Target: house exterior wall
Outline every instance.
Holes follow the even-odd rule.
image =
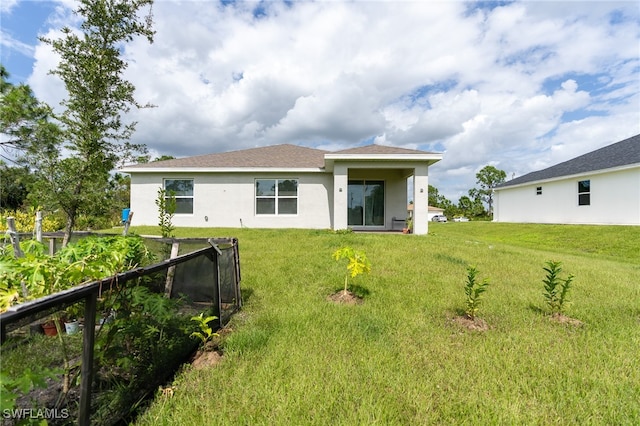
[[[414,173],[414,193],[413,198],[415,206],[424,206],[428,205],[428,167],[423,165],[415,168]],[[427,209],[417,209],[414,207],[413,218],[413,233],[418,235],[427,234],[429,222]]]
[[[162,187],[164,178],[194,180],[194,193],[193,214],[176,214],[171,222],[176,226],[185,227],[236,227],[244,226],[252,228],[311,228],[322,229],[331,228],[332,214],[330,207],[333,202],[333,178],[330,174],[315,173],[131,173],[131,209],[134,213],[133,225],[158,225],[158,210],[155,204],[158,190]],[[298,179],[298,213],[294,215],[255,215],[255,179],[269,179]]]
[[[333,189],[334,193],[333,208],[333,230],[348,229],[348,168],[343,164],[336,164],[333,173],[333,179],[334,185]]]
[[[193,214],[175,214],[172,220],[173,225],[181,227],[214,227],[285,228],[348,229],[348,183],[350,179],[361,180],[383,180],[385,184],[385,209],[384,226],[376,227],[365,226],[360,229],[375,230],[393,230],[393,218],[404,220],[407,216],[407,179],[414,174],[415,188],[414,199],[426,205],[428,198],[428,167],[424,162],[390,161],[336,161],[331,171],[324,172],[312,171],[283,171],[279,172],[263,171],[186,172],[158,171],[131,172],[131,210],[134,214],[132,224],[137,225],[158,225],[158,210],[155,202],[165,179],[194,179]],[[298,214],[284,215],[256,215],[256,208],[255,179],[298,179]],[[426,209],[423,218],[418,216],[419,224],[414,221],[414,233],[427,233],[428,220]]]
[[[574,176],[556,180],[532,182],[521,186],[502,188],[495,191],[494,221],[502,222],[549,223],[578,224],[607,224],[640,225],[640,165],[633,168]],[[578,181],[590,180],[590,206],[578,206]],[[538,186],[543,189],[540,195],[536,194]]]

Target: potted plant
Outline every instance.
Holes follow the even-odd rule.
[[[43,323],[42,324],[42,328],[44,332],[45,335],[50,336],[55,336],[59,333],[57,333],[57,328],[56,323],[54,318],[49,318]]]
[[[406,221],[406,226],[407,227],[403,228],[403,233],[407,234],[413,232],[413,222],[412,218],[408,218]]]
[[[79,319],[81,314],[83,310],[83,305],[79,303],[74,304],[69,306],[65,309],[65,315],[64,324],[66,333],[70,335],[76,334],[79,330]]]
[[[57,334],[57,329],[54,321],[50,320],[51,321],[47,321],[42,324],[42,328],[44,332],[45,335],[50,336],[56,336]]]

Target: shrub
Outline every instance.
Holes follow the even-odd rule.
[[[191,321],[194,321],[198,326],[200,330],[192,332],[190,336],[197,338],[201,340],[203,346],[214,337],[218,337],[218,334],[214,332],[211,326],[209,326],[209,323],[219,318],[215,316],[204,316],[204,313],[200,313],[200,315],[191,317]]]
[[[8,230],[7,223],[7,217],[15,217],[16,231],[26,233],[33,232],[35,228],[35,219],[36,215],[35,211],[29,212],[17,210],[15,211],[6,211],[0,214],[0,232],[5,232]],[[62,229],[64,226],[64,220],[63,218],[53,214],[43,214],[42,227],[42,232],[53,232]]]
[[[83,215],[79,215],[76,219],[75,226],[75,230],[87,230],[104,229],[111,228],[114,224],[113,218],[106,216]]]
[[[0,251],[0,312],[13,304],[33,299],[66,289],[85,281],[100,279],[152,261],[152,257],[141,238],[116,236],[100,237],[95,236],[82,239],[65,247],[53,256],[45,255],[45,246],[34,240],[27,240],[20,243],[25,256],[21,258],[15,258],[10,250]]]
[[[466,306],[465,313],[468,318],[473,320],[478,312],[482,293],[485,292],[489,284],[489,278],[484,278],[479,284],[476,280],[478,272],[477,268],[474,266],[467,266],[467,281],[464,289],[466,297]]]
[[[560,273],[562,272],[561,263],[562,262],[550,260],[546,262],[547,266],[542,268],[547,272],[545,279],[543,279],[544,287],[543,295],[548,306],[552,314],[562,314],[569,303],[567,295],[574,277],[571,273],[564,279],[560,278]]]

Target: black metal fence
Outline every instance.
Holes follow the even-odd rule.
[[[79,401],[77,424],[90,425],[92,406],[91,395],[94,388],[96,333],[102,329],[102,324],[109,318],[100,318],[99,301],[106,292],[131,285],[144,286],[153,292],[160,293],[171,299],[179,299],[182,313],[187,316],[203,312],[218,317],[211,325],[213,329],[220,329],[242,305],[240,286],[240,269],[238,241],[234,238],[190,239],[153,239],[146,240],[159,246],[160,252],[167,254],[169,246],[173,247],[174,256],[151,266],[137,268],[102,280],[80,285],[70,289],[12,307],[0,315],[0,322],[3,358],[9,350],[20,350],[20,341],[33,324],[57,311],[84,302],[83,324],[81,350]],[[182,249],[200,246],[200,248],[180,255]],[[9,341],[14,348],[8,348]]]

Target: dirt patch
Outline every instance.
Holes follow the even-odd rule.
[[[222,357],[222,353],[218,351],[197,351],[191,361],[191,365],[196,369],[202,369],[212,367],[220,363]]]
[[[456,316],[451,319],[451,321],[459,326],[469,330],[475,331],[479,331],[483,332],[488,330],[489,327],[485,320],[477,317],[473,319],[466,316]]]
[[[552,315],[551,314],[550,320],[561,324],[565,324],[577,327],[581,327],[585,324],[583,322],[577,319],[569,317],[563,314],[560,314],[556,313]]]
[[[359,296],[349,291],[342,290],[327,297],[327,301],[328,300],[335,303],[350,305],[358,305],[363,303],[363,299]]]

